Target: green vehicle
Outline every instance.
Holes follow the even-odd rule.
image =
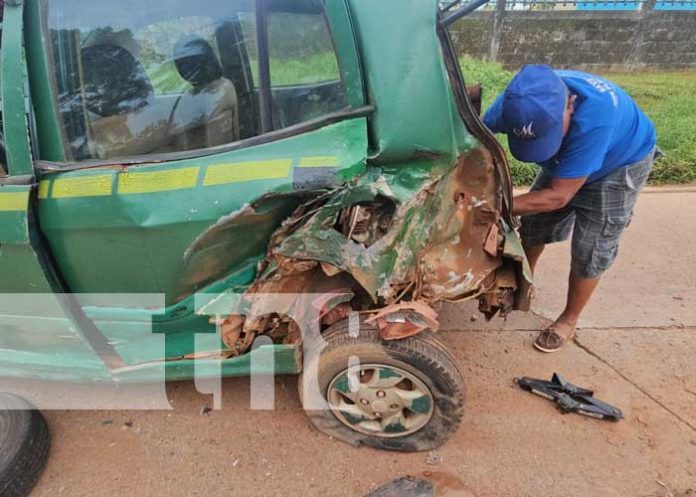
[[[0,168],[0,377],[14,379],[100,383],[192,379],[195,375],[249,375],[254,340],[265,337],[258,349],[272,354],[275,374],[304,373],[304,382],[315,379],[330,408],[309,412],[315,425],[342,440],[395,450],[426,450],[443,443],[462,417],[464,385],[455,361],[436,337],[438,302],[477,299],[486,316],[527,308],[530,275],[511,214],[511,181],[503,150],[478,116],[459,69],[447,29],[460,10],[440,11],[437,0],[120,0],[4,0],[0,65],[3,147]],[[315,308],[324,346],[308,372],[302,334],[296,319],[299,304]],[[290,295],[264,315],[252,314],[259,296]],[[119,297],[157,295],[159,304],[124,305]],[[216,337],[214,350],[195,348],[196,336]],[[350,332],[351,316],[357,316],[358,333]],[[351,355],[361,360],[358,367],[347,367]]]

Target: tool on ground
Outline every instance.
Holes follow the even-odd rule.
[[[551,381],[525,377],[515,379],[515,383],[521,388],[558,403],[563,413],[574,412],[588,416],[617,422],[624,418],[621,410],[594,397],[594,391],[576,386],[570,383],[557,373],[553,373]]]

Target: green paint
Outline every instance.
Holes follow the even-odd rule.
[[[193,187],[138,194],[119,194],[123,173],[99,170],[77,171],[43,176],[53,182],[53,197],[57,184],[92,177],[104,177],[111,186],[106,195],[49,198],[40,202],[41,225],[70,288],[77,293],[165,293],[167,304],[175,303],[265,254],[269,237],[301,202],[301,197],[293,193],[295,171],[311,174],[311,168],[297,168],[301,157],[336,156],[338,160],[337,172],[355,175],[362,171],[366,148],[365,120],[361,118],[344,121],[309,133],[259,146],[205,157],[129,168],[133,175],[200,168]],[[209,166],[234,168],[236,163],[258,162],[259,176],[263,176],[263,162],[289,158],[294,164],[286,177],[234,182],[210,186],[203,185]],[[186,257],[187,248],[203,233],[221,218],[250,204],[266,193],[283,194],[262,202],[260,215],[252,220],[227,227],[222,234],[200,250]],[[76,195],[85,190],[85,185],[75,188]],[[101,257],[108,246],[108,262]],[[209,271],[211,260],[215,261],[215,271]]]
[[[407,431],[407,428],[402,425],[402,424],[398,422],[395,422],[388,425],[384,428],[384,433],[391,434],[397,433],[401,433]]]
[[[340,378],[334,382],[333,387],[334,388],[340,392],[345,393],[349,393],[350,391],[350,387],[348,379],[346,374],[342,374]]]
[[[26,185],[0,185],[0,276],[0,293],[32,293],[53,292],[38,261],[37,255],[31,245],[29,230],[29,195],[32,187]],[[23,203],[18,202],[23,198]]]
[[[3,121],[3,131],[7,160],[10,173],[14,175],[27,175],[32,174],[32,161],[29,143],[26,113],[25,97],[26,69],[24,60],[23,33],[23,4],[19,1],[17,4],[3,3],[2,36],[0,58],[0,72],[2,84],[1,92],[2,98],[1,102]]]
[[[402,377],[400,376],[402,375],[395,371],[390,368],[384,367],[380,367],[379,370],[379,379],[384,379],[395,378]]]
[[[349,424],[355,425],[360,423],[367,420],[366,419],[366,418],[362,416],[358,417],[351,414],[345,411],[340,411],[343,416]]]
[[[327,14],[335,44],[342,77],[345,86],[347,102],[353,107],[360,107],[365,105],[365,97],[363,87],[363,80],[353,28],[347,4],[343,1],[330,1],[326,3],[327,9]]]
[[[420,154],[427,153],[429,157],[438,157],[433,161],[451,165],[459,150],[471,148],[475,143],[468,134],[456,110],[449,80],[445,69],[441,46],[436,31],[438,5],[436,1],[408,0],[348,0],[362,59],[367,91],[378,110],[371,122],[371,135],[375,162],[381,164],[410,163]]]
[[[34,106],[38,134],[41,138],[38,142],[41,158],[45,160],[58,161],[65,160],[65,156],[56,107],[52,97],[48,56],[44,36],[41,29],[42,23],[40,15],[43,3],[39,0],[25,0],[26,40],[27,61],[31,94]]]
[[[210,378],[248,376],[251,369],[251,353],[225,360],[211,359],[184,360],[152,363],[119,370],[113,372],[113,378],[120,382],[160,381],[164,379],[171,381],[187,380],[194,377],[194,368],[196,377],[201,379]],[[255,369],[260,373],[267,374],[296,374],[300,372],[300,366],[297,361],[295,347],[287,345],[275,345],[271,346],[264,346],[273,348],[273,358],[274,370]]]
[[[426,414],[430,412],[432,403],[430,398],[426,395],[422,396],[412,400],[411,404],[409,407],[409,409],[417,413]]]

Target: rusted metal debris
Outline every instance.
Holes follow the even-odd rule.
[[[363,497],[476,497],[475,493],[470,489],[457,477],[451,474],[443,472],[435,472],[427,471],[419,476],[407,476],[396,479],[383,485]]]
[[[426,329],[430,329],[436,332],[439,328],[439,324],[436,311],[426,303],[422,301],[411,301],[392,305],[382,308],[374,315],[366,319],[366,323],[374,323],[379,327],[381,337],[385,340],[393,340],[402,339],[417,334]]]
[[[492,224],[489,233],[484,243],[484,248],[485,252],[494,257],[498,256],[500,242],[499,241],[499,229],[497,224]]]
[[[515,272],[510,267],[506,267],[496,272],[490,279],[491,284],[487,291],[480,296],[479,301],[479,311],[489,320],[499,312],[504,316],[514,308],[515,291],[517,287]]]

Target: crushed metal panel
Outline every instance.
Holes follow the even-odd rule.
[[[501,207],[500,185],[490,153],[482,146],[462,154],[450,169],[433,168],[430,175],[404,181],[398,174],[390,174],[382,168],[373,168],[355,181],[315,198],[298,208],[273,235],[266,259],[260,266],[260,275],[245,294],[299,293],[318,290],[317,281],[326,284],[320,291],[331,295],[331,279],[345,277],[344,285],[350,289],[351,281],[372,301],[368,309],[383,308],[368,320],[379,326],[383,339],[400,339],[428,329],[438,330],[437,315],[431,306],[439,301],[482,297],[482,310],[488,315],[511,310],[517,279],[503,256],[505,239],[499,234],[506,229],[500,215]],[[276,329],[266,321],[241,322],[235,319],[225,342],[238,353],[248,349],[250,337]],[[351,309],[347,301],[340,301],[326,310],[332,321],[346,316]],[[357,295],[359,289],[353,286],[350,292]]]
[[[398,206],[388,232],[368,247],[351,239],[336,229],[342,209],[363,202],[373,202],[380,197],[387,199],[393,194],[388,186],[399,181],[398,177],[374,171],[380,181],[368,175],[358,183],[337,191],[317,212],[302,225],[297,225],[268,252],[296,259],[321,261],[351,274],[373,298],[376,303],[380,298],[388,304],[394,301],[405,285],[418,281],[414,294],[430,301],[455,298],[478,290],[482,281],[503,262],[500,257],[493,257],[485,252],[484,245],[492,226],[499,221],[498,185],[489,154],[481,147],[461,156],[455,166],[443,175],[429,181],[423,180],[410,199]]]
[[[372,316],[366,319],[366,323],[374,323],[379,327],[381,337],[385,340],[391,340],[402,339],[417,334],[426,329],[437,331],[439,328],[439,322],[437,318],[437,312],[425,302],[419,301],[406,302],[385,307]]]

